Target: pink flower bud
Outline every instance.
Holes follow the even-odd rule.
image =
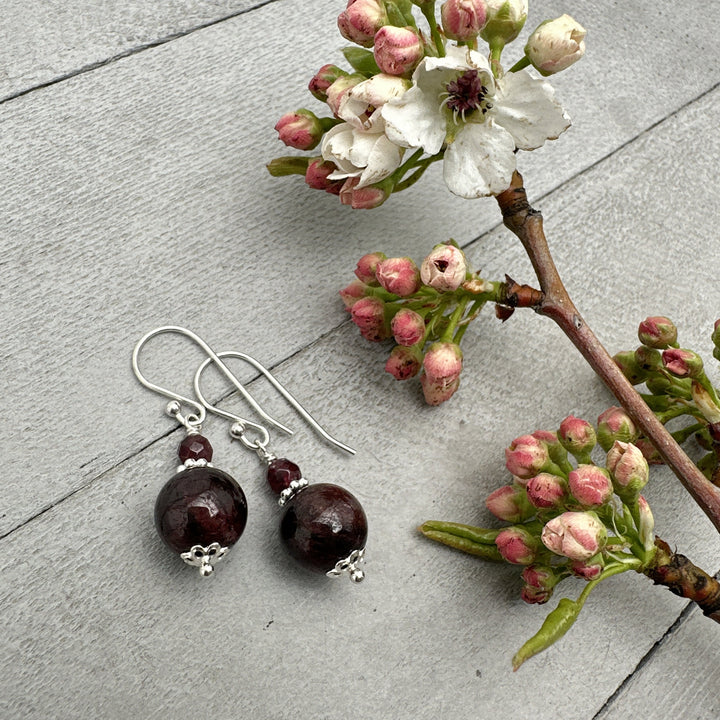
[[[327,88],[326,95],[326,101],[334,115],[338,116],[339,109],[342,102],[352,88],[366,80],[365,77],[359,74],[340,76],[337,80],[336,80]]]
[[[414,311],[407,308],[403,308],[396,313],[391,322],[391,329],[396,342],[402,346],[411,346],[416,344],[424,337],[425,331],[425,322],[422,316]]]
[[[420,371],[423,355],[421,350],[416,347],[408,347],[397,345],[391,352],[385,366],[385,370],[398,380],[405,380],[414,376]]]
[[[459,248],[449,244],[438,244],[424,260],[420,269],[422,282],[440,292],[456,290],[464,281],[467,273],[467,267],[464,253]]]
[[[551,75],[567,68],[581,58],[585,52],[585,42],[586,30],[570,16],[566,14],[558,18],[543,22],[530,36],[525,48],[526,55],[534,67],[544,76]]]
[[[529,479],[526,486],[527,496],[531,503],[537,508],[544,509],[561,507],[567,498],[567,492],[565,480],[561,477],[547,472],[543,472]]]
[[[645,550],[648,552],[652,551],[655,546],[654,523],[654,518],[648,503],[641,494],[638,498],[639,524],[638,530],[640,539],[643,544]]]
[[[521,597],[525,602],[533,604],[541,604],[547,602],[552,595],[555,586],[561,578],[554,572],[552,567],[538,564],[534,564],[526,567],[522,572],[521,576],[525,583],[521,593]]]
[[[311,93],[320,101],[325,102],[327,98],[327,91],[330,86],[336,80],[340,77],[349,75],[348,73],[340,68],[332,64],[326,64],[315,74],[309,83],[308,88]]]
[[[385,321],[385,305],[381,299],[374,297],[363,297],[352,305],[351,310],[352,321],[358,326],[362,335],[367,339],[374,342],[380,341],[386,339],[390,336],[389,330]]]
[[[522,522],[532,517],[535,513],[535,509],[529,501],[525,489],[520,485],[507,485],[497,489],[486,498],[486,506],[490,512],[498,518],[507,522],[516,523]]]
[[[288,146],[301,150],[310,150],[318,145],[324,132],[319,118],[309,110],[301,109],[294,112],[289,112],[282,116],[275,126],[281,140]]]
[[[607,530],[594,512],[578,512],[568,511],[549,521],[543,529],[541,538],[543,543],[548,549],[557,554],[578,561],[585,561],[595,555],[604,547],[607,537]]]
[[[558,433],[558,438],[562,445],[571,453],[575,456],[586,456],[593,448],[597,441],[595,430],[593,426],[585,420],[570,415],[562,421]]]
[[[349,309],[353,307],[359,299],[365,297],[368,287],[367,285],[359,280],[354,280],[345,288],[339,292],[345,306]]]
[[[664,349],[677,342],[677,328],[669,318],[662,316],[655,316],[647,318],[639,324],[638,335],[640,342],[649,347],[659,349]]]
[[[371,185],[360,188],[357,187],[360,181],[360,176],[347,178],[341,188],[339,194],[342,205],[348,205],[355,209],[373,209],[380,206],[386,201],[390,194],[385,188]]]
[[[447,0],[441,7],[441,19],[444,32],[447,38],[464,42],[473,41],[484,26],[486,21],[486,5],[485,0]]]
[[[506,44],[516,39],[526,22],[528,11],[528,0],[486,0],[486,11],[487,21],[481,32],[481,37],[488,42],[498,42]]]
[[[406,256],[399,258],[389,258],[384,260],[378,265],[376,275],[381,286],[389,292],[402,297],[407,297],[414,294],[420,288],[420,273],[414,261]]]
[[[424,48],[422,40],[415,31],[408,27],[398,27],[386,25],[377,32],[374,38],[374,56],[378,66],[386,74],[396,76],[409,76],[424,56]]]
[[[531,435],[525,435],[515,439],[505,451],[507,469],[514,475],[523,479],[530,479],[539,474],[548,464],[550,460],[547,444]]]
[[[363,255],[358,261],[354,272],[357,278],[367,285],[375,286],[379,285],[376,275],[376,270],[379,263],[386,259],[386,255],[380,251]]]
[[[625,410],[616,406],[609,408],[598,416],[597,427],[597,438],[601,447],[607,452],[616,440],[627,442],[632,442],[637,438],[639,434],[634,423]]]
[[[344,180],[331,180],[327,177],[333,172],[337,171],[337,167],[331,161],[324,161],[322,157],[312,159],[309,163],[305,177],[305,182],[312,188],[322,190],[332,194],[338,195],[344,183]]]
[[[462,352],[457,344],[450,342],[437,342],[431,345],[425,356],[423,363],[423,368],[429,380],[452,380],[460,375],[462,368]]]
[[[666,370],[676,377],[683,378],[687,377],[694,378],[699,377],[703,371],[703,362],[700,356],[690,350],[677,348],[668,348],[662,352],[662,363]]]
[[[575,576],[583,579],[589,581],[596,579],[603,571],[605,563],[601,553],[585,561],[576,561],[572,562],[570,567],[572,572]]]
[[[613,495],[613,485],[609,474],[605,469],[592,465],[582,464],[568,474],[568,483],[571,494],[582,506],[588,508],[599,507],[607,503]]]
[[[615,490],[621,497],[633,496],[641,490],[649,480],[649,468],[648,463],[640,449],[635,444],[616,441],[607,455],[606,467],[612,476]]]
[[[521,527],[511,527],[502,530],[495,539],[495,543],[502,557],[508,562],[513,564],[528,565],[532,564],[537,557],[538,545],[537,539],[527,530]]]
[[[383,3],[379,0],[349,0],[347,7],[338,17],[337,23],[341,34],[345,39],[365,47],[372,47],[375,35],[388,21],[387,14]]]
[[[448,378],[430,379],[424,371],[420,377],[421,384],[425,400],[430,406],[438,406],[452,397],[459,387],[460,381],[460,375]]]

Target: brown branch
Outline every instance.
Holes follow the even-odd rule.
[[[656,583],[668,587],[674,594],[691,599],[701,608],[706,616],[720,623],[720,582],[695,565],[683,555],[672,552],[669,546],[661,538],[656,538],[655,543],[657,550],[652,565],[644,570],[644,574]]]
[[[496,197],[506,225],[521,241],[531,261],[545,297],[536,307],[537,312],[554,320],[573,343],[642,431],[654,445],[665,462],[673,471],[720,532],[720,488],[712,484],[685,453],[631,385],[583,319],[567,293],[553,260],[544,233],[541,213],[531,207],[528,202],[521,175],[515,173],[511,187]]]

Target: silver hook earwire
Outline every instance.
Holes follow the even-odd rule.
[[[222,358],[233,357],[246,361],[266,377],[273,386],[311,427],[327,441],[354,456],[355,450],[330,435],[285,387],[274,376],[271,372],[255,359],[247,354],[235,351],[224,351],[217,353],[218,359]],[[196,372],[194,380],[194,387],[197,397],[207,410],[233,420],[256,427],[263,427],[242,418],[212,405],[205,399],[200,387],[200,377],[211,361],[210,357],[201,364]],[[260,415],[282,428],[285,427],[275,422],[268,416],[235,376],[231,374],[230,380],[243,396]]]

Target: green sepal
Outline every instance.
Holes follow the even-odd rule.
[[[555,609],[546,617],[539,631],[522,646],[512,659],[513,670],[516,671],[525,661],[549,647],[565,635],[577,618],[582,607],[583,603],[566,598],[562,598]]]
[[[495,539],[501,530],[480,528],[452,522],[434,521],[427,521],[418,529],[428,538],[462,551],[482,558],[489,561],[498,562],[505,562],[495,543]]]
[[[381,72],[376,62],[372,51],[358,47],[345,47],[342,51],[345,58],[354,70],[368,77],[373,76]]]
[[[311,158],[306,156],[284,156],[272,160],[266,166],[270,174],[275,177],[287,176],[296,174],[305,176]]]
[[[408,24],[406,17],[398,6],[398,5],[393,2],[386,2],[385,6],[388,17],[389,24],[398,27],[406,27]]]

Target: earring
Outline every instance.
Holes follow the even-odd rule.
[[[166,326],[152,331],[144,336],[136,345],[132,355],[132,367],[139,381],[146,387],[172,399],[165,409],[167,413],[185,427],[186,435],[177,449],[181,464],[176,473],[161,489],[155,504],[154,518],[157,531],[164,542],[188,564],[199,568],[201,576],[206,577],[212,574],[216,562],[222,559],[243,533],[247,519],[247,503],[243,490],[230,475],[214,467],[211,463],[213,451],[210,442],[200,434],[206,412],[203,405],[149,382],[139,370],[138,356],[145,343],[153,337],[163,333],[178,333],[191,338],[209,355],[209,361],[218,363],[223,368],[224,364],[204,341],[190,331],[180,327]],[[193,414],[182,415],[182,405],[195,409]]]
[[[200,386],[201,375],[212,362],[209,358],[199,366],[194,379],[194,387],[197,398],[207,410],[233,421],[229,434],[247,448],[254,451],[265,465],[268,484],[279,497],[278,504],[284,509],[280,524],[281,538],[291,556],[308,569],[334,577],[347,574],[352,581],[358,583],[364,579],[363,565],[368,528],[366,516],[361,504],[349,491],[335,484],[323,483],[309,485],[296,464],[285,458],[278,458],[268,450],[269,434],[267,428],[212,405],[205,399]],[[244,360],[260,371],[295,409],[322,437],[350,454],[356,453],[353,449],[329,435],[275,377],[255,359],[243,353],[229,351],[218,353],[218,358],[234,357]],[[234,375],[225,375],[265,421],[290,434],[293,432],[268,415],[257,403]]]

